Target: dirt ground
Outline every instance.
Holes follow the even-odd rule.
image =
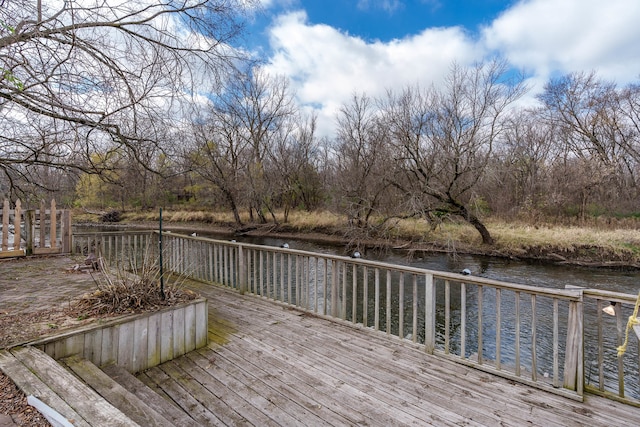
[[[135,287],[135,295],[119,294],[118,305],[107,304],[95,294],[110,297],[104,289],[105,276],[102,272],[85,269],[85,256],[62,256],[36,257],[13,259],[0,259],[0,349],[27,343],[36,339],[59,334],[65,330],[102,320],[144,311],[153,311],[164,306],[180,303],[194,298],[196,294],[185,289],[165,288],[165,298],[158,302],[159,295],[155,290],[153,281],[139,281]],[[0,372],[0,427],[20,425],[29,426],[49,426],[48,422],[35,410],[26,403],[26,397],[9,378]],[[102,286],[97,293],[99,282]]]
[[[83,263],[84,257],[75,258],[68,256],[53,256],[42,258],[27,258],[0,260],[0,349],[29,341],[39,337],[58,333],[67,328],[85,324],[97,320],[79,316],[70,309],[72,300],[96,288],[94,280],[90,273],[74,271],[73,266]],[[6,375],[0,373],[0,427],[11,426],[51,426],[43,416],[26,402],[26,397]]]
[[[96,286],[93,275],[85,271],[81,272],[74,270],[73,266],[84,264],[84,257],[57,256],[53,257],[0,260],[0,342],[0,348],[18,344],[46,335],[56,334],[64,329],[88,323],[96,319],[84,318],[72,310],[72,302],[84,294],[94,291]]]

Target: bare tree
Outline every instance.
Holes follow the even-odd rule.
[[[289,83],[284,77],[267,75],[262,69],[255,67],[244,73],[238,73],[214,100],[214,109],[232,121],[231,126],[234,130],[235,146],[243,148],[244,164],[242,171],[244,180],[244,196],[249,202],[251,219],[254,211],[261,223],[267,223],[266,214],[270,212],[274,222],[273,199],[278,190],[267,179],[265,168],[270,162],[270,158],[273,154],[272,149],[286,142],[294,128],[291,122],[297,114],[289,88]]]
[[[396,171],[395,185],[415,201],[414,205],[421,208],[424,213],[439,213],[461,217],[475,227],[485,244],[493,244],[493,237],[474,210],[474,192],[491,156],[496,140],[506,128],[507,108],[525,92],[521,78],[508,82],[505,77],[507,69],[503,62],[494,61],[469,68],[454,65],[443,89],[432,88],[425,91],[415,88],[408,88],[399,96],[389,94],[385,108],[386,118],[394,146]]]
[[[547,184],[550,165],[554,163],[561,155],[555,147],[557,129],[552,125],[541,121],[536,110],[528,109],[517,112],[509,118],[507,128],[494,149],[494,158],[487,167],[480,193],[487,199],[495,213],[507,215],[511,217],[523,215],[534,220],[543,206],[547,204],[550,193]]]
[[[247,167],[248,153],[251,149],[243,136],[244,128],[238,117],[226,111],[211,107],[209,114],[198,123],[194,124],[195,148],[186,152],[190,168],[198,174],[204,181],[214,185],[214,188],[222,193],[223,197],[232,213],[235,221],[238,226],[242,225],[240,214],[241,192],[243,184],[243,174]]]
[[[569,199],[576,194],[580,194],[580,199],[577,203],[580,218],[585,219],[590,205],[597,204],[610,207],[616,201],[621,201],[625,194],[631,194],[630,200],[635,200],[638,193],[638,166],[640,162],[640,142],[638,134],[637,98],[633,85],[619,91],[614,83],[598,79],[594,71],[590,73],[573,73],[549,81],[545,86],[544,92],[538,97],[544,106],[543,117],[559,129],[557,143],[563,145],[568,154],[568,163],[574,171],[582,171],[577,175],[567,175],[567,180],[582,183],[579,191],[573,191],[565,196]]]
[[[336,192],[339,197],[341,210],[345,212],[352,227],[351,232],[356,234],[353,238],[370,237],[366,234],[374,232],[371,220],[375,217],[380,218],[388,216],[388,212],[383,212],[383,205],[388,202],[388,190],[391,184],[389,174],[392,169],[389,164],[390,152],[387,142],[388,136],[377,107],[372,99],[363,94],[352,96],[351,101],[341,107],[337,119],[336,156],[335,156],[337,185]]]
[[[35,117],[24,123],[17,123],[6,116],[4,111],[0,110],[0,127],[2,131],[0,135],[0,194],[12,198],[20,198],[27,203],[31,201],[38,203],[42,197],[48,198],[52,193],[68,187],[74,188],[79,170],[68,165],[73,164],[83,164],[81,155],[68,149],[76,138],[74,133],[63,127],[57,126],[46,118]],[[56,176],[67,176],[66,185],[58,179],[48,179]]]
[[[625,150],[629,155],[625,156],[627,169],[629,172],[629,180],[635,191],[628,200],[635,206],[640,188],[640,84],[636,83],[631,83],[618,94],[618,110],[624,124],[616,129],[621,129],[622,139]]]
[[[537,97],[546,108],[546,119],[564,127],[570,131],[567,142],[574,153],[582,158],[595,158],[603,164],[610,164],[614,162],[620,147],[615,140],[607,137],[608,130],[604,124],[604,117],[610,115],[615,99],[615,87],[614,83],[598,80],[595,73],[574,73],[550,80],[545,86],[544,92]]]
[[[633,83],[624,88],[620,97],[620,106],[623,114],[628,122],[629,130],[629,135],[633,137],[636,143],[640,143],[640,83]],[[634,149],[638,149],[635,146]]]
[[[285,127],[284,134],[274,140],[265,172],[265,176],[271,187],[275,202],[284,212],[283,222],[288,222],[288,215],[294,207],[299,206],[309,211],[318,206],[320,201],[322,191],[321,182],[316,168],[318,155],[318,143],[315,136],[317,116],[313,115],[305,119],[300,117],[290,120],[289,124],[293,129]]]
[[[13,0],[0,9],[0,166],[7,178],[18,171],[17,165],[43,165],[57,168],[80,167],[69,160],[81,154],[86,170],[96,166],[90,163],[92,153],[114,149],[125,150],[140,164],[149,167],[145,157],[148,147],[161,144],[157,133],[164,128],[180,126],[185,119],[180,106],[192,100],[202,81],[219,81],[241,55],[226,43],[236,37],[241,29],[239,15],[247,1],[241,0],[210,0],[176,1],[169,0],[115,1],[97,1]],[[44,143],[34,142],[28,130],[34,121],[53,129]]]

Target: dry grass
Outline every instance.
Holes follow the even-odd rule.
[[[425,220],[411,219],[398,221],[388,237],[398,241],[411,242],[418,245],[422,244],[453,252],[470,252],[521,257],[542,258],[558,260],[563,259],[589,263],[622,263],[628,265],[640,265],[640,230],[635,228],[616,228],[567,226],[555,225],[534,226],[522,223],[508,223],[503,221],[489,220],[485,224],[497,243],[491,247],[483,246],[479,233],[470,224],[460,221],[446,221],[433,228]],[[292,225],[297,228],[296,217],[292,217]]]
[[[339,215],[326,211],[316,211],[312,212],[302,211],[294,211],[289,214],[288,222],[291,226],[302,231],[312,231],[334,229],[338,229],[345,226],[345,220],[344,216]]]
[[[640,230],[626,229],[605,230],[586,227],[546,226],[537,227],[524,224],[490,223],[490,228],[501,244],[506,245],[518,244],[516,245],[526,244],[539,245],[550,244],[561,247],[568,247],[572,245],[602,245],[606,246],[631,245],[640,245]]]
[[[589,227],[549,226],[532,226],[524,224],[490,223],[489,227],[495,238],[499,247],[515,252],[530,252],[533,247],[541,250],[556,251],[566,253],[589,250],[593,252],[597,250],[600,258],[607,257],[616,260],[624,260],[636,262],[640,260],[640,230],[632,229],[601,229]]]
[[[453,251],[475,252],[539,258],[558,256],[576,259],[592,258],[601,261],[609,260],[640,264],[640,232],[637,221],[598,220],[588,226],[532,225],[520,222],[508,222],[492,219],[487,220],[486,224],[497,244],[491,248],[483,247],[479,233],[470,225],[462,221],[445,221],[433,228],[431,224],[422,219],[392,220],[381,238],[393,240],[393,244],[407,242]],[[345,237],[350,235],[345,217],[326,211],[310,212],[293,210],[289,215],[288,222],[282,230],[291,233],[319,233]],[[168,223],[186,223],[209,224],[231,229],[235,224],[233,216],[228,211],[186,210],[165,210],[162,218]],[[123,222],[155,222],[159,220],[157,211],[129,212],[123,216]],[[245,223],[249,222],[248,212],[240,215]],[[281,212],[276,215],[282,225],[283,219]],[[377,238],[369,232],[365,238]]]
[[[163,213],[163,221],[180,223],[197,222],[215,224],[234,224],[234,219],[231,213],[225,212],[198,210],[193,211],[187,210],[165,210]],[[124,221],[136,222],[159,221],[159,210],[154,211],[134,211],[125,213],[123,216]],[[248,215],[241,215],[243,221],[248,221]]]
[[[545,249],[569,252],[577,248],[596,247],[605,249],[609,253],[624,253],[626,257],[631,253],[640,255],[640,230],[634,228],[626,229],[607,229],[591,227],[563,226],[554,225],[536,226],[520,223],[511,223],[489,220],[485,224],[496,241],[496,247],[507,252],[521,252],[532,248]],[[467,246],[481,246],[481,239],[479,233],[468,223],[452,221],[445,222],[432,229],[425,220],[412,220],[398,221],[394,237],[405,240],[429,242],[437,242],[441,245],[451,242]]]

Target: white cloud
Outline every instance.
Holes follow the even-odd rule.
[[[636,0],[562,0],[536,0],[520,2],[505,12],[483,31],[483,42],[487,47],[503,54],[515,66],[524,68],[543,78],[548,77],[554,73],[565,73],[573,71],[597,71],[600,77],[624,83],[638,77],[640,70],[640,50],[637,43],[640,38],[640,3]]]
[[[349,99],[353,93],[365,92],[370,96],[382,95],[388,89],[396,89],[419,82],[425,86],[441,80],[453,62],[468,63],[481,59],[482,53],[459,27],[430,29],[413,36],[388,42],[367,42],[360,38],[343,33],[329,26],[308,24],[306,14],[302,12],[293,12],[279,17],[270,30],[270,43],[274,53],[267,68],[268,73],[285,75],[291,79],[299,100],[303,104],[316,106],[319,111],[320,130],[326,132],[334,125],[333,116],[341,104]]]
[[[640,1],[636,0],[523,0],[508,9],[481,31],[476,38],[460,27],[428,28],[419,33],[387,42],[369,41],[340,31],[327,25],[309,23],[305,11],[291,12],[279,16],[269,29],[272,54],[266,71],[290,77],[301,105],[315,108],[319,115],[319,132],[331,136],[335,122],[334,116],[339,106],[355,93],[365,92],[372,97],[383,95],[387,89],[397,89],[416,83],[426,86],[440,83],[454,61],[464,66],[496,54],[502,56],[516,68],[523,69],[529,74],[532,89],[528,103],[551,75],[573,71],[597,71],[600,77],[625,84],[640,77],[640,50],[637,45],[640,35]]]

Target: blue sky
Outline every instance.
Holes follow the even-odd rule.
[[[522,103],[534,103],[534,97],[550,77],[576,71],[596,71],[599,77],[623,85],[640,79],[640,0],[479,0],[473,1],[453,0],[262,0],[262,7],[250,29],[250,48],[266,61],[266,69],[269,73],[288,76],[301,108],[318,113],[320,134],[331,135],[335,122],[335,112],[355,93],[365,93],[372,97],[381,96],[389,89],[399,89],[408,85],[437,86],[447,74],[452,63],[468,65],[497,56],[504,58],[514,70],[523,71],[527,76],[531,91]]]
[[[513,1],[498,0],[456,1],[417,0],[413,1],[370,1],[308,0],[275,4],[270,13],[282,13],[288,10],[304,9],[311,24],[327,24],[341,31],[370,40],[388,41],[405,37],[409,34],[415,34],[429,27],[439,27],[462,26],[473,33],[480,25],[488,24]]]

